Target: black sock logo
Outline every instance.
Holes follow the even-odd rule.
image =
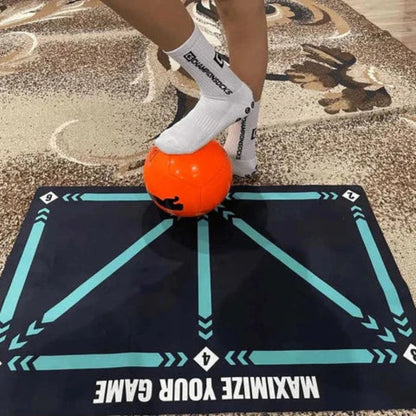
[[[212,73],[212,71],[203,64],[191,50],[183,56],[187,62],[199,69],[202,72],[217,86],[227,95],[233,94],[233,91],[224,84],[217,76]],[[217,55],[213,59],[223,68],[224,62],[218,53],[219,61],[216,59]]]
[[[244,144],[246,132],[247,117],[246,117],[241,120],[240,135],[238,144],[237,149],[236,158],[237,160],[241,160]]]
[[[160,205],[169,210],[176,211],[182,211],[183,209],[183,204],[177,204],[180,198],[177,195],[173,198],[167,198],[163,200],[154,195],[151,195],[152,199],[153,199]]]
[[[192,52],[190,51],[184,55],[184,58],[189,62],[193,61],[191,60],[196,60],[196,55]]]
[[[251,140],[256,140],[257,136],[257,128],[256,128],[254,129],[253,129],[252,133]]]
[[[224,61],[221,55],[217,52],[216,52],[214,57],[214,61],[222,68],[224,67]]]

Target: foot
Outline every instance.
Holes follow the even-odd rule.
[[[155,144],[162,151],[168,154],[187,154],[195,152],[217,136],[222,131],[239,119],[248,115],[254,107],[254,102],[252,93],[249,87],[241,81],[241,86],[232,94],[228,96],[216,97],[210,97],[203,95],[193,110],[185,117],[170,128],[166,130],[156,139]]]
[[[243,160],[239,160],[231,156],[230,155],[230,159],[232,164],[233,170],[233,174],[240,177],[244,177],[252,175],[255,172],[257,164],[257,159],[255,156],[253,159]]]

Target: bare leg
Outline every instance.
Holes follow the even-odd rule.
[[[261,98],[267,69],[268,57],[268,45],[266,16],[264,6],[264,0],[216,0],[217,9],[225,30],[229,49],[231,69],[252,89],[256,103],[252,112],[240,121],[230,126],[224,147],[232,160],[234,174],[240,176],[251,175],[255,170],[257,165],[256,144],[256,136]]]
[[[186,41],[192,34],[194,28],[194,24],[189,14],[180,0],[101,0],[127,21],[140,32],[164,50],[171,50],[175,49]]]
[[[223,24],[227,39],[230,56],[230,62],[231,68],[237,76],[249,86],[253,92],[255,100],[258,101],[261,97],[267,69],[268,55],[267,22],[264,7],[264,0],[215,0],[221,20]]]
[[[201,99],[189,114],[174,125],[160,134],[155,143],[163,152],[172,154],[193,153],[234,122],[241,119],[255,109],[253,98],[259,101],[264,83],[267,61],[267,31],[263,0],[218,0],[220,15],[225,28],[230,50],[231,69],[223,63],[207,40],[196,27],[181,0],[102,0],[128,21],[139,31],[164,50],[175,60],[194,78],[200,88]]]
[[[256,102],[260,99],[267,69],[268,55],[267,24],[264,8],[264,0],[216,0],[218,11],[225,30],[230,53],[231,68],[241,80],[251,88]],[[182,44],[191,36],[194,26],[192,19],[180,0],[102,0],[139,31],[164,50],[173,50]]]

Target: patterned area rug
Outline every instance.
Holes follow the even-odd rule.
[[[0,265],[4,265],[36,187],[51,185],[141,185],[144,158],[155,136],[182,117],[195,105],[198,95],[196,86],[186,73],[153,44],[131,28],[97,0],[0,0],[0,160],[1,228]],[[270,60],[259,125],[259,164],[257,173],[250,179],[236,179],[234,183],[255,185],[304,184],[358,184],[364,187],[403,276],[416,300],[415,248],[416,244],[416,55],[387,33],[382,31],[339,0],[269,0],[267,8],[270,42]],[[210,41],[226,57],[227,51],[213,0],[185,0],[188,10]],[[394,410],[391,414],[405,414]]]

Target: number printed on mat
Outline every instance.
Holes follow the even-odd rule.
[[[416,346],[412,344],[410,344],[407,349],[403,356],[408,360],[414,364],[416,365]]]

